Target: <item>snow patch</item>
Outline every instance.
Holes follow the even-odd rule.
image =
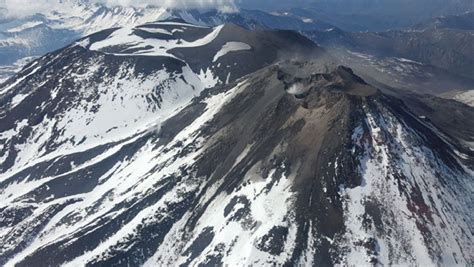
[[[213,62],[215,62],[220,58],[226,55],[231,52],[241,51],[250,50],[252,47],[249,45],[245,43],[239,42],[227,42],[216,54],[213,59]]]
[[[222,29],[223,25],[216,27],[208,34],[194,41],[188,41],[181,39],[176,39],[166,40],[154,38],[142,38],[134,33],[135,28],[131,27],[124,27],[113,32],[109,37],[104,40],[93,43],[90,47],[91,50],[100,51],[107,48],[108,49],[115,47],[122,50],[110,54],[126,56],[127,55],[156,56],[163,56],[177,58],[168,51],[175,48],[190,48],[203,46],[208,44],[216,38]],[[133,48],[134,52],[125,52],[128,50],[132,50]],[[168,24],[160,23],[160,25],[166,25]],[[123,47],[128,47],[124,51]],[[142,30],[145,28],[139,28]]]

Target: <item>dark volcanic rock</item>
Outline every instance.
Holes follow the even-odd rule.
[[[188,50],[183,46],[164,50],[151,39],[147,45],[114,43],[114,34],[123,34],[120,29],[90,37],[68,48],[48,55],[30,65],[1,88],[0,135],[0,200],[0,264],[23,266],[87,265],[91,266],[184,265],[300,265],[315,266],[384,264],[389,265],[468,265],[473,256],[471,225],[473,158],[468,130],[457,132],[460,122],[443,123],[449,105],[437,104],[438,99],[412,95],[412,101],[385,94],[347,68],[319,61],[309,62],[284,61],[276,51],[262,51],[269,43],[286,51],[296,43],[299,51],[323,52],[305,38],[290,32],[249,31],[231,25],[221,28],[215,38],[208,35],[217,30],[195,29],[187,38],[176,37],[181,44],[192,42],[196,47]],[[216,81],[203,73],[228,60],[249,68],[233,67],[215,76],[236,72],[228,81]],[[227,42],[247,43],[252,49],[231,51],[214,62],[208,62]],[[154,28],[147,33],[137,32],[145,38],[179,29],[176,34],[185,34],[189,25],[163,29],[163,24],[138,28]],[[462,104],[452,116],[458,120],[467,117],[472,110]],[[166,27],[180,22],[165,22]]]

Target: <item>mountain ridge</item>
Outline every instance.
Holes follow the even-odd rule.
[[[252,73],[226,85],[206,89],[183,109],[151,131],[140,132],[121,141],[37,163],[1,182],[2,194],[10,204],[2,209],[7,215],[8,239],[3,240],[12,249],[2,250],[4,261],[19,252],[8,264],[29,265],[38,261],[46,265],[69,264],[107,265],[112,264],[230,264],[245,263],[326,265],[335,263],[461,264],[471,257],[463,248],[472,245],[465,220],[471,220],[467,206],[456,194],[467,194],[469,179],[472,175],[472,154],[463,154],[429,122],[415,114],[398,99],[373,88],[346,67],[338,67],[326,73],[328,66],[319,62],[280,62]],[[14,181],[21,182],[28,192],[15,192]],[[40,219],[37,208],[27,205],[32,201],[40,204],[44,218]],[[15,243],[21,237],[33,237],[33,243]],[[442,191],[443,195],[430,193],[433,189]],[[34,181],[42,181],[38,186],[30,187]],[[450,247],[441,249],[449,239]],[[454,225],[468,232],[459,232]],[[22,222],[14,226],[16,219]],[[35,221],[41,226],[33,227]]]
[[[435,97],[378,88],[350,68],[339,64],[327,51],[300,34],[290,31],[245,28],[230,24],[213,27],[206,27],[172,19],[133,26],[107,29],[82,38],[66,47],[35,60],[0,86],[0,264],[8,266],[199,265],[376,265],[467,265],[472,260],[471,199],[474,168],[473,124],[474,108]]]

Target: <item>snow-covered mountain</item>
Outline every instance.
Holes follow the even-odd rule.
[[[170,16],[166,9],[154,7],[145,8],[123,7],[109,7],[96,3],[91,3],[81,0],[70,0],[63,1],[61,5],[54,5],[53,9],[46,11],[42,10],[38,14],[22,17],[11,17],[6,14],[0,20],[0,65],[6,66],[10,66],[26,57],[38,57],[70,44],[74,40],[89,34],[105,29],[127,25],[132,26],[142,24],[151,21],[164,19]],[[11,71],[0,72],[0,79],[5,79],[11,75]]]
[[[205,28],[174,19],[135,26],[107,29],[85,37],[64,48],[35,60],[0,87],[0,264],[8,266],[156,265],[289,265],[322,266],[338,264],[432,265],[467,265],[473,260],[472,201],[474,166],[472,108],[450,101],[412,95],[407,99],[385,94],[358,77],[348,68],[335,66],[320,47],[295,32],[258,29],[250,30],[231,24]]]
[[[132,132],[157,127],[156,123],[171,115],[206,88],[229,83],[245,75],[272,63],[285,56],[288,51],[316,54],[322,52],[313,42],[293,32],[283,31],[247,30],[238,26],[229,24],[211,28],[192,25],[179,20],[169,20],[135,27],[115,28],[102,31],[79,40],[68,47],[47,55],[31,63],[17,75],[5,83],[0,90],[1,102],[5,108],[1,112],[3,121],[1,128],[3,132],[1,139],[7,141],[2,150],[2,170],[6,171],[18,163],[25,164],[50,152],[80,148],[127,136]],[[25,139],[19,140],[10,137],[24,134]],[[21,126],[21,120],[30,126],[25,128]],[[19,151],[21,146],[28,146],[27,150]],[[83,130],[89,126],[91,130]]]
[[[110,6],[85,0],[61,0],[61,5],[53,5],[51,10],[41,10],[35,15],[20,17],[10,17],[0,12],[0,83],[24,66],[26,59],[40,56],[66,46],[78,38],[106,29],[123,26],[131,27],[150,22],[173,18],[180,18],[190,23],[203,26],[216,26],[225,23],[233,23],[248,28],[262,27],[276,29],[309,30],[324,30],[333,26],[320,21],[274,15],[261,11],[241,10],[237,13],[224,13],[214,10],[190,10],[172,9],[154,6],[148,6],[144,8],[120,6]]]

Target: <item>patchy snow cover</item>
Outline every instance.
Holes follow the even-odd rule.
[[[109,8],[99,4],[86,4],[79,1],[64,1],[63,5],[55,5],[53,9],[42,14],[48,19],[48,26],[55,29],[64,29],[73,30],[86,35],[94,33],[104,29],[112,28],[127,25],[131,26],[135,25],[139,25],[147,22],[166,19],[171,15],[166,8],[155,7],[151,6],[146,8],[139,8],[118,6],[113,8]]]
[[[20,32],[24,30],[32,28],[39,25],[43,24],[43,22],[41,21],[29,21],[21,25],[17,26],[16,27],[7,29],[7,32],[11,33]]]
[[[15,86],[19,84],[27,78],[35,73],[42,67],[38,65],[37,67],[35,63],[33,63],[30,67],[25,70],[23,70],[27,72],[27,75],[25,75],[19,79],[17,79],[12,83],[2,88],[1,86],[0,89],[0,96],[7,93],[10,89],[14,88]]]
[[[434,75],[432,72],[422,67],[424,64],[419,62],[403,58],[389,57],[378,57],[371,55],[347,50],[348,54],[357,58],[357,60],[361,60],[367,65],[374,68],[379,74],[384,75],[397,75],[397,77],[411,77],[415,76],[421,78],[421,77],[430,78]]]
[[[11,98],[8,108],[21,107],[28,111],[25,100],[43,89],[45,100],[31,111],[31,116],[12,116],[12,123],[1,133],[0,164],[12,162],[0,176],[0,265],[28,265],[40,260],[46,265],[64,265],[69,266],[126,264],[151,266],[160,265],[285,265],[290,261],[310,266],[314,265],[323,241],[330,244],[335,263],[362,265],[467,265],[472,253],[469,232],[470,200],[460,201],[455,194],[471,195],[473,172],[467,168],[462,172],[449,167],[427,146],[422,132],[408,126],[407,122],[382,107],[363,106],[363,115],[350,140],[356,169],[348,175],[360,175],[361,185],[353,187],[336,184],[343,209],[344,230],[332,238],[318,234],[317,219],[297,219],[298,192],[294,186],[298,178],[292,165],[255,157],[254,150],[261,148],[259,143],[246,143],[224,171],[209,165],[220,163],[219,145],[228,128],[211,122],[230,106],[250,100],[248,79],[232,87],[212,88],[220,82],[209,67],[196,73],[186,63],[171,71],[165,68],[141,72],[136,66],[136,57],[115,57],[99,53],[89,53],[95,56],[41,74],[40,79],[28,79],[46,65],[60,64],[61,53],[41,66],[36,62],[0,90],[6,95],[22,82],[32,82]],[[71,54],[89,52],[76,46],[94,46],[98,50],[125,45],[139,50],[116,55],[161,55],[173,57],[168,51],[172,47],[194,47],[209,44],[219,35],[221,28],[217,27],[192,41],[167,41],[140,37],[133,32],[135,28],[120,28],[105,40],[92,44],[85,40],[69,47]],[[326,165],[335,168],[334,181],[349,180],[338,157]],[[166,22],[167,26],[179,27],[165,32],[156,29],[147,32],[170,35],[187,30],[188,24]],[[237,48],[242,49],[246,44],[227,44],[216,55],[218,59]],[[303,92],[299,83],[288,91],[294,95]],[[456,158],[469,158],[465,154],[455,151]],[[46,86],[51,76],[61,77]],[[209,138],[206,134],[216,129],[220,131]],[[325,185],[321,190],[326,194],[332,189]],[[105,69],[104,59],[113,59]],[[131,262],[113,262],[127,257]],[[270,152],[270,159],[282,155]],[[185,109],[192,99],[193,109]],[[249,156],[254,157],[244,169]],[[173,116],[170,124],[162,123]],[[432,132],[441,137],[433,126]]]
[[[470,245],[462,233],[471,227],[463,218],[470,217],[466,206],[460,206],[456,196],[470,190],[467,183],[469,177],[453,171],[434,156],[434,152],[425,147],[417,146],[412,134],[405,124],[390,116],[373,115],[371,110],[366,109],[366,125],[369,129],[370,139],[364,138],[365,132],[362,125],[354,130],[353,139],[355,146],[354,151],[361,151],[359,170],[362,179],[361,185],[354,188],[340,187],[340,193],[344,200],[345,222],[347,229],[346,235],[338,242],[346,244],[349,252],[342,261],[347,264],[366,265],[376,262],[383,264],[433,266],[438,264],[447,266],[469,264],[463,261]],[[457,181],[458,186],[446,189],[438,178]],[[434,252],[443,256],[438,259],[433,259],[432,254]],[[379,222],[376,216],[381,216],[386,220]],[[391,228],[391,230],[379,230],[383,225],[383,229]],[[379,210],[374,210],[376,206]]]
[[[148,22],[166,19],[171,16],[170,12],[165,8],[150,6],[146,8],[122,7],[107,7],[95,1],[91,1],[61,0],[61,5],[54,5],[50,10],[42,9],[38,15],[3,19],[0,23],[0,46],[10,51],[6,56],[0,58],[0,81],[1,82],[12,76],[17,70],[13,62],[31,57],[37,57],[61,48],[84,36],[106,29],[124,26],[131,26],[140,25]]]
[[[15,95],[11,101],[11,106],[13,107],[20,103],[27,97],[27,94],[19,94]]]
[[[113,34],[104,40],[93,43],[90,47],[91,50],[101,51],[108,48],[119,47],[126,47],[125,52],[115,52],[114,55],[133,55],[156,56],[176,57],[169,52],[170,49],[179,48],[189,48],[203,46],[211,42],[216,38],[223,27],[223,25],[215,27],[209,34],[193,41],[188,41],[177,38],[169,40],[154,38],[143,38],[134,33],[135,28],[131,27],[127,27],[121,28],[112,33]],[[188,24],[178,23],[169,23],[164,22],[156,24],[158,25],[188,26]],[[136,52],[126,52],[128,50],[133,50]],[[148,28],[146,31],[150,31]]]
[[[227,42],[216,54],[213,59],[213,62],[215,62],[220,58],[231,52],[247,50],[251,50],[251,46],[245,43],[239,42]]]
[[[422,65],[424,64],[417,61],[412,60],[404,58],[393,58],[401,62],[406,63],[411,63],[421,65]]]
[[[4,65],[0,66],[0,83],[4,82],[14,74],[18,72],[29,63],[36,59],[37,57],[32,56],[34,57],[27,57],[19,59],[14,63],[11,65]]]
[[[114,76],[103,75],[99,83],[94,81],[101,72],[100,63],[103,58],[99,57],[93,61],[88,62],[87,73],[80,75],[72,68],[63,69],[62,77],[72,77],[75,85],[74,91],[81,96],[62,112],[48,117],[36,125],[28,126],[31,130],[21,143],[12,144],[16,151],[7,151],[5,155],[0,158],[0,164],[6,161],[9,155],[15,155],[15,170],[19,171],[38,162],[75,151],[79,151],[97,146],[111,141],[122,140],[132,134],[159,127],[160,123],[180,110],[193,98],[201,93],[203,89],[215,86],[219,81],[210,70],[196,74],[187,66],[183,67],[180,72],[170,73],[165,70],[158,70],[150,74],[137,76],[133,66],[124,63],[118,68],[118,72]],[[42,66],[35,63],[23,72],[23,76],[0,90],[5,93],[38,71]],[[57,98],[58,94],[64,94],[66,89],[61,86],[67,81],[62,78],[58,80],[57,87],[48,88],[51,94],[51,99]],[[9,140],[10,136],[18,135],[25,130],[16,123],[17,126],[0,134],[0,140]],[[33,91],[16,95],[11,99],[10,108],[20,105]],[[52,152],[44,149],[54,144],[55,148]],[[41,88],[44,84],[40,82],[35,89]]]
[[[90,43],[90,39],[88,38],[84,38],[84,39],[75,43],[75,44],[84,48],[87,48],[88,47]]]
[[[452,98],[455,100],[464,103],[470,106],[474,107],[474,90],[471,90],[457,94]]]
[[[60,203],[74,198],[74,203],[69,203],[65,208],[51,215],[43,229],[29,242],[28,247],[8,261],[6,266],[12,266],[21,261],[28,255],[40,249],[44,244],[48,244],[64,238],[68,239],[78,232],[91,227],[98,227],[97,221],[102,218],[113,218],[127,211],[123,209],[113,211],[118,203],[134,202],[151,196],[166,187],[175,183],[169,177],[180,173],[183,168],[191,168],[195,157],[199,155],[207,141],[195,137],[197,131],[219,111],[221,107],[229,101],[245,87],[243,83],[238,85],[232,90],[210,97],[205,101],[207,106],[206,111],[190,125],[183,130],[174,140],[165,146],[156,147],[154,138],[150,139],[132,155],[117,163],[99,178],[100,183],[89,192],[75,195],[69,198],[62,198]],[[84,253],[65,265],[70,266],[83,265],[92,261],[106,258],[111,255],[111,248],[115,246],[121,247],[121,243],[138,241],[141,237],[140,228],[148,221],[159,223],[168,220],[166,214],[173,206],[185,201],[190,195],[203,190],[201,183],[206,181],[191,175],[171,187],[159,201],[139,212],[131,221],[124,225],[116,232],[93,249]],[[85,163],[78,165],[68,173],[32,181],[24,180],[16,184],[12,184],[5,190],[0,191],[0,195],[2,200],[0,208],[13,205],[23,196],[67,175],[76,173],[112,158],[119,151],[130,145],[137,145],[139,140],[148,135],[148,131],[143,131],[131,138],[123,139],[103,153]],[[17,226],[13,225],[8,231],[12,234],[22,227],[31,227],[31,223],[39,218],[43,211],[52,208],[59,201],[45,201],[39,203],[30,219]],[[175,161],[179,148],[175,145],[179,143],[187,145],[194,144],[196,150]],[[12,239],[0,249],[0,253],[4,254],[20,243],[22,239]],[[68,223],[64,218],[76,217],[74,223]],[[0,228],[1,232],[8,230]],[[73,238],[68,242],[74,242]]]
[[[158,22],[150,23],[150,25],[160,25],[177,26],[187,27],[198,28],[207,28],[207,26],[202,26],[197,24],[185,23],[181,22],[165,21],[162,21]]]
[[[214,118],[247,91],[250,82],[246,80],[224,91],[210,90],[199,99],[199,111],[191,110],[194,117],[183,125],[176,123],[177,133],[168,136],[161,134],[162,121],[176,113],[207,84],[187,67],[179,75],[158,71],[144,77],[134,75],[133,68],[123,64],[116,75],[105,78],[97,87],[83,92],[95,96],[96,107],[80,101],[57,118],[52,117],[32,129],[35,141],[18,148],[20,169],[0,175],[0,208],[25,217],[13,224],[8,212],[0,213],[0,220],[5,223],[0,226],[0,255],[7,255],[6,267],[25,263],[29,258],[47,254],[58,249],[67,256],[68,262],[55,262],[50,265],[80,266],[91,264],[105,265],[127,253],[140,256],[137,265],[193,265],[220,263],[227,265],[284,265],[300,250],[294,261],[304,265],[314,265],[323,239],[333,247],[340,265],[369,265],[375,263],[386,265],[466,265],[470,252],[466,250],[471,245],[462,233],[469,233],[469,199],[464,206],[457,201],[456,193],[468,195],[472,171],[466,170],[467,175],[455,171],[443,163],[422,141],[420,134],[382,107],[375,109],[364,106],[364,114],[351,136],[352,152],[357,163],[356,173],[361,174],[361,185],[350,188],[340,184],[339,196],[342,202],[345,230],[333,238],[319,235],[314,221],[296,221],[298,192],[293,187],[297,178],[289,164],[281,163],[269,165],[266,159],[254,160],[235,180],[231,173],[242,169],[242,164],[258,144],[248,143],[229,165],[230,169],[223,173],[203,173],[197,162],[206,157],[219,141],[204,135]],[[54,137],[59,146],[53,153],[41,154],[42,146],[57,131],[65,134]],[[16,122],[15,128],[1,133],[0,139],[12,137],[29,124],[27,120]],[[155,84],[160,84],[161,102],[145,101],[146,97],[156,92]],[[67,136],[87,137],[83,144],[70,145]],[[83,87],[91,76],[77,74],[75,84]],[[42,164],[48,166],[44,171],[21,173],[26,168],[41,168]],[[334,162],[335,176],[343,175],[337,170],[343,166],[337,157]],[[75,254],[74,250],[87,238],[88,247]],[[75,181],[93,186],[84,188],[80,185],[66,186]],[[297,242],[302,235],[308,237],[303,245]],[[446,187],[440,179],[447,179],[453,187]],[[100,147],[105,147],[100,153],[93,153]],[[375,211],[382,215],[379,222]],[[306,232],[300,229],[307,223]],[[278,152],[271,152],[270,159]],[[432,254],[441,255],[438,260]]]
[[[149,28],[141,27],[140,30],[150,33],[157,33],[161,34],[168,35],[172,36],[173,34],[173,32],[171,32],[165,29],[157,28]],[[177,29],[172,29],[175,30]]]
[[[267,178],[261,178],[256,170],[259,166],[254,166],[244,179],[242,188],[229,195],[222,193],[209,205],[195,229],[195,238],[206,229],[213,229],[215,237],[202,253],[190,264],[197,265],[206,263],[206,258],[220,250],[229,251],[221,258],[224,265],[236,266],[243,264],[247,265],[262,264],[284,264],[291,255],[296,237],[296,226],[291,220],[292,195],[291,190],[291,179],[282,176],[276,183],[272,185],[272,179],[274,175],[274,169]],[[260,249],[256,246],[273,227],[280,227],[289,228],[289,235],[286,240],[284,252],[277,256],[271,254]],[[231,211],[225,212],[232,200],[237,198],[246,199],[250,202],[250,208],[242,204],[235,205]],[[232,219],[237,213],[245,211],[249,209],[247,217],[237,221]],[[186,258],[180,258],[176,262],[180,264],[188,262]],[[167,262],[158,261],[159,264],[167,264]],[[256,223],[256,227],[251,226]]]

